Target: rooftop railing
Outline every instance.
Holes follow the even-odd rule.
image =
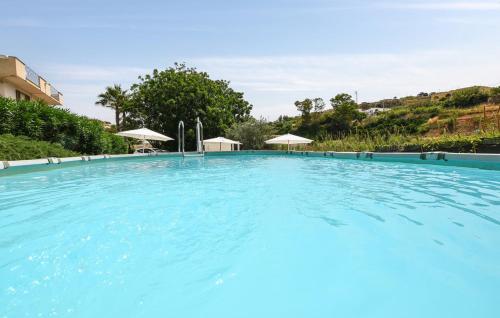
[[[50,88],[50,93],[51,97],[52,97],[59,101],[60,99],[60,92],[52,86]]]
[[[40,87],[40,76],[28,66],[25,66],[26,72],[26,79],[38,87]]]

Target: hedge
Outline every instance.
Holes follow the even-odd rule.
[[[51,106],[39,101],[16,101],[12,99],[0,97],[0,134],[11,134],[15,136],[25,136],[35,140],[44,141],[59,144],[66,149],[83,154],[108,154],[123,153],[127,152],[127,146],[123,138],[115,135],[106,131],[100,121],[91,119],[71,113],[67,110]]]
[[[0,135],[0,161],[11,160],[17,160],[34,159],[52,157],[67,157],[78,156],[78,153],[65,149],[59,144],[55,144],[43,141],[36,141],[24,136],[15,136],[8,134],[4,135]]]

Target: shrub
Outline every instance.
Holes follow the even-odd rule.
[[[500,93],[499,95],[495,95],[490,97],[488,100],[489,103],[496,104],[500,104]]]
[[[363,129],[368,131],[380,133],[394,133],[403,132],[409,134],[419,133],[421,130],[421,126],[425,124],[431,118],[439,114],[440,107],[432,106],[430,107],[418,107],[413,111],[407,107],[396,108],[390,111],[375,116],[363,124]]]
[[[468,88],[462,89],[453,92],[449,98],[443,102],[443,106],[448,107],[454,107],[459,108],[472,107],[482,103],[487,102],[489,96],[478,87],[472,87]]]
[[[252,118],[244,122],[232,124],[234,125],[226,131],[226,137],[241,142],[243,149],[262,149],[265,145],[264,141],[269,138],[272,134],[272,129],[270,125],[263,119],[256,120]]]
[[[105,131],[101,122],[71,113],[67,110],[49,106],[42,102],[36,101],[17,101],[10,99],[0,97],[0,134],[11,134],[17,136],[25,136],[37,140],[60,144],[65,148],[80,153],[88,154],[115,153],[123,153],[127,151],[127,146],[123,138],[112,134]]]
[[[488,101],[488,102],[496,104],[500,104],[500,87],[494,87],[496,88],[492,88],[490,92],[490,97]]]
[[[0,135],[0,160],[20,160],[41,158],[54,157],[70,157],[79,155],[78,153],[65,149],[59,144],[55,144],[42,141],[36,141],[24,136],[15,136],[8,134]]]
[[[312,145],[312,150],[327,151],[365,151],[392,152],[396,151],[403,152],[438,151],[461,152],[475,152],[479,149],[486,150],[496,149],[500,135],[498,132],[490,133],[481,132],[473,135],[448,135],[437,137],[418,137],[399,134],[386,135],[378,134],[365,134],[355,133],[346,135],[339,138],[325,138],[321,142],[317,142]]]

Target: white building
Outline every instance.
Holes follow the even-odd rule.
[[[368,115],[366,116],[371,116],[376,115],[380,113],[385,112],[390,110],[390,108],[368,108],[370,109],[362,110],[360,111],[364,113]]]

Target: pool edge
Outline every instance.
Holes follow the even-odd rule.
[[[209,157],[218,156],[247,155],[273,155],[294,156],[319,157],[368,161],[388,161],[432,164],[500,170],[500,154],[476,153],[422,152],[424,153],[395,153],[373,152],[344,152],[322,151],[289,151],[267,150],[242,150],[244,151],[221,152],[209,152],[204,154]],[[44,167],[42,166],[53,167],[64,165],[92,162],[103,160],[119,160],[158,157],[182,157],[181,153],[174,152],[170,153],[142,154],[100,155],[69,157],[62,158],[52,157],[40,159],[9,161],[0,161],[0,171],[7,170],[11,172],[24,170],[22,168]]]

